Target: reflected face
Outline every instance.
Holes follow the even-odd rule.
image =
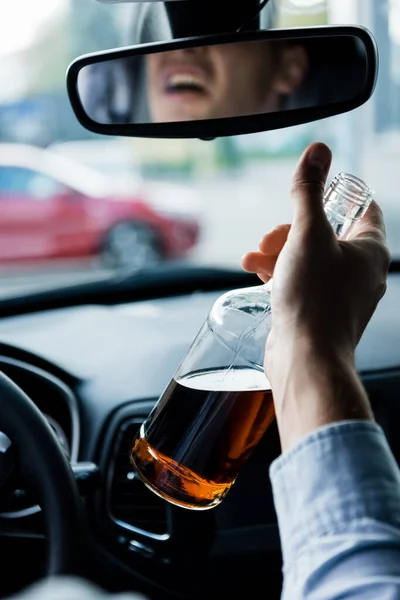
[[[146,57],[147,63],[148,93],[152,122],[166,122],[229,117],[263,113],[279,110],[281,96],[293,92],[304,78],[307,67],[307,59],[304,49],[300,46],[284,48],[281,43],[262,41],[258,42],[245,42],[180,50],[170,52],[150,54]]]

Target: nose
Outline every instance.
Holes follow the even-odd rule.
[[[178,52],[181,56],[192,57],[203,57],[207,54],[208,50],[208,47],[195,47],[191,48],[186,48],[175,52],[178,54]]]

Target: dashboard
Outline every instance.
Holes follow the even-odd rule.
[[[245,575],[256,572],[258,561],[268,559],[280,571],[279,537],[268,473],[269,465],[281,453],[275,424],[271,427],[248,461],[234,486],[222,504],[214,510],[200,513],[172,507],[146,489],[131,469],[127,454],[133,437],[173,374],[218,296],[226,290],[221,290],[107,306],[96,304],[51,310],[0,319],[0,369],[28,394],[47,418],[71,463],[89,463],[98,466],[100,477],[84,498],[97,580],[108,588],[131,589],[139,578],[169,586],[171,569],[179,549],[185,547],[186,560],[200,567],[197,559],[203,551],[209,552],[222,581],[236,563]],[[384,429],[397,460],[400,460],[400,440],[396,430],[400,412],[400,328],[397,324],[400,301],[400,274],[389,275],[388,289],[364,335],[356,353],[357,367],[372,403],[376,418]],[[0,493],[0,538],[41,538],[43,534],[39,508],[29,496],[17,475],[7,494]]]

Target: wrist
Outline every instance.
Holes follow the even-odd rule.
[[[265,358],[265,366],[268,377],[271,382],[275,382],[277,389],[281,381],[289,376],[294,379],[301,377],[306,373],[322,371],[327,376],[333,376],[341,369],[347,370],[351,369],[356,372],[354,351],[350,344],[333,342],[331,339],[327,340],[320,336],[310,334],[306,332],[298,332],[278,330],[273,328],[268,336]]]
[[[354,352],[349,348],[332,347],[306,338],[291,339],[280,335],[268,342],[265,365],[266,373],[271,383],[282,446],[284,450],[322,426],[337,422],[351,420],[374,420],[369,401],[361,381],[357,373],[354,360]]]

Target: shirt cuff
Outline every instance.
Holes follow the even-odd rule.
[[[400,480],[399,469],[381,427],[369,421],[353,421],[333,424],[315,431],[273,462],[270,468],[270,474],[280,534],[284,562],[290,561],[310,542],[319,537],[341,531],[351,523],[363,519],[372,519],[391,525],[400,526]]]

